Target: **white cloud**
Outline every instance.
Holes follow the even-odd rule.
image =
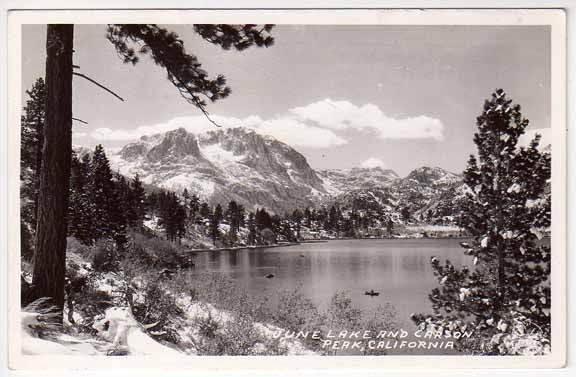
[[[346,144],[347,140],[337,135],[333,131],[309,125],[291,117],[280,117],[264,120],[257,116],[250,116],[242,119],[218,116],[212,116],[213,120],[224,128],[245,127],[273,137],[289,145],[297,147],[326,148]],[[183,127],[188,131],[197,134],[218,129],[203,116],[193,116],[191,117],[180,117],[172,119],[167,122],[149,126],[142,126],[132,129],[121,129],[99,128],[92,132],[91,136],[97,140],[130,141],[136,140],[145,135],[151,135],[165,132]]]
[[[131,129],[121,129],[99,128],[93,131],[90,135],[97,140],[128,141],[136,140],[143,136],[162,133],[183,127],[190,132],[197,133],[202,133],[207,131],[216,129],[217,128],[203,116],[189,116],[187,117],[176,117],[166,122],[153,125],[142,126]],[[235,118],[229,118],[218,116],[212,116],[213,119],[224,127],[232,127],[240,125],[241,121]]]
[[[315,148],[327,148],[346,144],[347,140],[335,134],[333,131],[309,125],[292,118],[278,118],[263,122],[254,128],[258,132],[269,135],[290,145],[295,146]]]
[[[378,167],[382,168],[386,168],[386,164],[380,159],[379,158],[371,157],[361,163],[360,166],[364,168],[374,168]]]
[[[334,101],[326,99],[301,107],[293,108],[285,114],[281,114],[268,119],[263,119],[258,116],[249,116],[242,119],[215,115],[211,118],[224,128],[237,127],[246,127],[261,133],[269,135],[294,147],[325,148],[343,145],[348,142],[344,136],[338,133],[349,129],[374,132],[380,139],[415,139],[430,138],[443,141],[443,126],[440,120],[424,116],[396,119],[386,116],[377,106],[370,104],[358,106],[346,101]],[[99,141],[131,141],[139,139],[141,136],[162,133],[182,127],[190,132],[198,134],[217,128],[202,115],[195,116],[177,117],[165,122],[153,125],[147,125],[129,129],[98,128],[89,135]]]
[[[335,130],[344,130],[349,129],[374,131],[380,139],[416,139],[431,138],[440,141],[444,139],[443,132],[444,126],[440,120],[423,115],[399,119],[392,118],[384,114],[376,105],[370,104],[359,106],[347,101],[334,101],[330,99],[325,99],[306,106],[294,108],[290,112],[305,122],[312,121],[322,127]]]

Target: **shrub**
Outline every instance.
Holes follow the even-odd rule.
[[[144,285],[139,287],[139,291],[133,299],[129,299],[132,303],[131,309],[135,319],[144,325],[155,325],[148,328],[150,333],[155,339],[177,344],[180,340],[177,327],[178,319],[183,315],[183,311],[178,305],[175,295],[169,292],[165,284],[150,274],[141,279]]]
[[[303,294],[300,287],[293,290],[285,290],[280,293],[278,303],[273,314],[273,322],[280,327],[288,330],[295,331],[316,330],[323,323],[325,319],[311,300]]]
[[[93,256],[92,266],[95,271],[102,272],[107,272],[116,271],[118,268],[118,254],[115,246],[113,242],[105,239],[101,239],[96,242],[96,247],[95,252]]]
[[[79,266],[72,262],[67,262],[65,286],[66,296],[66,312],[68,321],[82,331],[93,333],[92,325],[95,317],[104,313],[106,309],[113,305],[113,298],[106,292],[101,291],[96,288],[96,279],[97,273],[93,271],[89,272],[81,271]],[[74,313],[78,313],[80,320],[76,322]]]
[[[242,355],[283,355],[287,353],[287,349],[281,346],[279,340],[270,338],[260,332],[255,325],[254,318],[245,314],[237,313],[226,321],[219,320],[210,315],[198,319],[199,332],[199,336],[193,343],[199,355],[227,355],[231,356]]]
[[[312,301],[302,293],[300,286],[293,290],[287,290],[280,292],[277,306],[274,309],[272,315],[272,323],[283,329],[296,332],[305,331],[303,332],[320,330],[324,327],[326,320],[325,314],[321,313]],[[307,338],[303,340],[307,347],[316,350],[320,350],[321,342],[317,339]]]
[[[327,322],[331,329],[336,330],[354,330],[362,328],[362,311],[354,307],[353,307],[351,298],[344,292],[337,292],[332,298],[326,314]]]
[[[148,268],[152,267],[158,269],[166,268],[170,269],[187,268],[192,267],[191,257],[190,253],[182,252],[168,241],[153,237],[148,237],[139,233],[130,233],[130,241],[126,247],[125,255],[123,257],[129,259],[132,263],[136,263],[144,265]]]
[[[209,273],[191,274],[183,272],[179,272],[171,281],[172,289],[192,297],[197,301],[209,303],[220,309],[235,313],[239,313],[253,317],[257,321],[269,320],[271,316],[267,298],[265,297],[252,297],[232,279],[222,274],[216,273]]]

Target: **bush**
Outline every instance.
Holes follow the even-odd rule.
[[[148,268],[160,269],[165,268],[169,269],[188,268],[192,266],[191,257],[190,253],[183,252],[176,248],[173,244],[168,241],[153,237],[148,237],[139,233],[130,233],[130,241],[127,245],[124,257],[128,259],[133,263],[144,265]]]
[[[293,290],[287,290],[280,292],[278,303],[274,309],[272,315],[272,323],[283,329],[296,332],[322,330],[326,322],[326,315],[320,312],[311,299],[305,296],[299,287]],[[319,351],[321,343],[318,339],[307,338],[302,340],[308,348]]]
[[[101,239],[96,242],[96,246],[95,251],[93,256],[92,265],[95,271],[102,272],[110,272],[115,271],[119,268],[118,261],[118,255],[116,247],[112,241]]]
[[[66,312],[68,321],[73,325],[77,325],[79,330],[93,333],[94,329],[92,327],[95,317],[104,313],[106,309],[113,305],[113,298],[108,293],[96,289],[96,278],[98,274],[93,271],[89,272],[81,271],[80,266],[72,262],[68,262],[66,270],[65,290],[66,292]],[[74,313],[78,313],[80,320],[76,322]]]
[[[325,320],[325,318],[319,311],[312,301],[302,293],[301,288],[297,288],[293,290],[285,290],[280,293],[278,303],[273,314],[273,323],[284,329],[295,331],[318,330],[320,326]]]
[[[172,289],[193,298],[197,301],[211,304],[220,309],[252,317],[256,321],[269,321],[271,314],[267,298],[265,297],[252,297],[233,280],[225,275],[217,273],[202,273],[193,275],[183,272],[179,272],[171,281]]]
[[[351,298],[347,296],[345,292],[337,292],[332,298],[326,315],[327,319],[327,323],[330,328],[334,330],[357,330],[362,328],[362,311],[354,307],[353,307]]]
[[[237,313],[228,320],[217,319],[210,315],[198,319],[199,332],[197,340],[193,342],[196,349],[199,355],[227,355],[231,356],[242,355],[246,356],[255,355],[286,355],[287,349],[281,346],[279,340],[270,338],[260,332],[255,325],[254,318],[249,315]]]
[[[135,319],[140,323],[146,326],[151,325],[148,329],[149,334],[158,340],[164,341],[176,344],[180,341],[177,324],[184,313],[178,305],[175,295],[169,291],[165,283],[152,274],[149,274],[138,279],[142,282],[138,288],[137,292],[132,291],[128,292],[129,297],[127,300],[131,305],[131,309]]]

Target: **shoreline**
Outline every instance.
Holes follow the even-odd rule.
[[[289,243],[284,243],[269,245],[263,245],[241,246],[236,246],[219,248],[207,249],[188,249],[184,252],[200,252],[223,251],[232,251],[248,249],[252,249],[275,248],[282,247],[295,246],[301,244],[301,242],[291,242]]]
[[[270,245],[235,246],[228,247],[200,249],[188,249],[184,252],[196,253],[197,252],[210,252],[246,250],[276,248],[294,246],[303,244],[322,243],[326,243],[330,241],[353,240],[371,241],[386,240],[461,240],[468,239],[471,237],[462,236],[457,237],[384,237],[380,238],[370,237],[361,238],[349,237],[344,237],[329,239],[309,239],[296,242],[288,242]]]

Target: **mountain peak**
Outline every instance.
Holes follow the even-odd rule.
[[[408,180],[414,180],[420,183],[429,185],[430,184],[449,183],[455,181],[459,179],[458,175],[439,167],[432,167],[425,166],[412,170],[405,179]]]
[[[225,203],[230,200],[234,200],[248,208],[256,206],[265,207],[275,212],[290,211],[297,207],[311,206],[315,197],[326,194],[321,180],[309,165],[305,157],[291,147],[269,136],[260,135],[252,129],[238,128],[220,128],[197,134],[191,133],[182,127],[165,133],[151,136],[125,146],[114,162],[116,166],[123,174],[130,175],[137,173],[142,177],[143,182],[179,191],[185,188],[212,203]]]

